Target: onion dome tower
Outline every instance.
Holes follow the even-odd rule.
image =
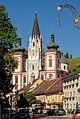
[[[53,49],[57,50],[59,47],[55,42],[55,38],[53,33],[51,36],[51,43],[47,45],[48,50],[53,50]]]

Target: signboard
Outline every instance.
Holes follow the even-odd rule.
[[[79,89],[78,87],[77,92],[80,93],[80,88]]]

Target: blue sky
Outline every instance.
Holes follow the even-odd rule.
[[[63,52],[64,54],[68,51],[69,54],[72,54],[73,57],[80,57],[80,30],[74,27],[73,18],[73,16],[71,10],[68,8],[62,8],[60,12],[61,16],[60,22],[61,20],[61,25],[59,26],[57,25],[58,19],[58,14],[57,7],[60,5],[69,4],[73,6],[78,12],[80,15],[80,0],[0,0],[0,4],[6,5],[5,6],[7,11],[13,25],[13,26],[17,28],[17,32],[22,39],[22,44],[27,50],[28,45],[28,41],[30,36],[31,36],[33,26],[34,18],[35,11],[37,11],[38,19],[39,26],[41,35],[43,39],[44,43],[43,45],[45,50],[46,50],[47,43],[48,44],[49,44],[51,39],[52,29],[54,30],[55,40],[55,41],[59,46],[59,50]]]

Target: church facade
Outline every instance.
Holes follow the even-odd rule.
[[[55,43],[55,38],[53,32],[51,35],[51,39],[50,44],[47,45],[47,51],[44,51],[41,34],[40,35],[40,30],[39,28],[37,14],[35,13],[34,23],[33,26],[32,33],[29,39],[29,44],[28,48],[27,55],[25,54],[25,50],[22,45],[21,42],[21,38],[18,38],[19,43],[18,44],[17,48],[15,48],[14,55],[14,56],[18,61],[18,66],[13,73],[13,84],[15,84],[16,85],[14,91],[19,90],[30,83],[31,83],[40,78],[43,80],[53,80],[58,78],[63,77],[67,74],[68,74],[68,63],[67,63],[65,58],[63,54],[63,53],[58,50],[59,47],[60,46]]]

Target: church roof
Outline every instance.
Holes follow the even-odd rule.
[[[59,47],[55,42],[55,38],[53,33],[51,36],[51,43],[47,45],[48,50],[51,50],[59,48]]]
[[[34,22],[32,32],[32,37],[39,36],[40,38],[40,32],[38,23],[37,14],[36,12],[35,15]]]
[[[65,56],[61,55],[61,62],[64,63],[68,64],[68,63]]]

